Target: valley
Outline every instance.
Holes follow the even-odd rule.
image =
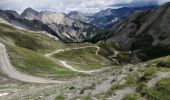
[[[20,14],[11,10],[0,10],[0,100],[169,100],[170,90],[170,38],[168,33],[170,32],[170,19],[170,3],[166,3],[158,7],[158,5],[153,6],[135,7],[130,8],[126,7],[115,9],[106,9],[92,15],[88,15],[74,11],[67,14],[49,11],[37,11],[31,8],[27,8]],[[110,25],[111,27],[107,29]]]

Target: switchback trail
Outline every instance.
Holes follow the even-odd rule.
[[[97,56],[99,51],[100,51],[100,47],[96,46],[84,46],[82,47],[78,47],[72,48],[58,49],[55,51],[51,53],[47,53],[45,56],[49,57],[57,53],[63,52],[66,51],[75,50],[87,48],[91,47],[92,48],[97,48],[96,52],[95,52]]]
[[[93,70],[85,71],[76,69],[72,66],[67,64],[67,62],[65,62],[67,61],[57,60],[62,66],[73,71],[83,73],[89,74],[97,72],[102,72],[100,71],[107,70],[109,68],[111,67],[102,68],[97,70]],[[97,48],[97,49],[95,53],[97,56],[100,50],[100,47],[96,46],[84,46],[82,47],[69,48],[63,49],[59,49],[51,53],[47,53],[45,56],[53,59],[51,56],[57,53],[63,52],[66,51],[75,50],[87,48],[92,47],[93,48]]]

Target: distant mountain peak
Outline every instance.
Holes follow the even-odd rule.
[[[31,20],[36,19],[36,17],[39,13],[39,12],[30,7],[28,8],[27,8],[22,12],[21,17],[27,19],[27,20]]]
[[[26,8],[23,12],[36,12],[37,14],[37,11],[30,7]]]

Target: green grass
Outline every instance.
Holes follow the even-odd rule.
[[[137,80],[140,82],[146,82],[151,79],[156,75],[153,75],[157,72],[157,68],[155,67],[149,67],[145,68],[139,71],[143,73],[143,76],[139,78],[141,79]]]
[[[77,73],[64,68],[58,65],[50,59],[44,56],[44,54],[48,52],[52,52],[60,48],[66,48],[74,46],[78,46],[77,45],[67,44],[65,44],[58,42],[55,40],[47,36],[40,33],[31,32],[19,30],[15,28],[5,24],[0,24],[0,42],[6,45],[8,50],[9,55],[11,62],[16,68],[18,70],[28,74],[44,77],[55,79],[62,78],[68,78],[73,77],[79,75],[84,76],[83,74]]]
[[[84,90],[94,90],[96,88],[96,84],[94,82],[93,84],[82,89],[81,88],[80,94],[82,94],[86,91]]]
[[[56,97],[55,100],[64,100],[66,99],[62,96],[60,95]]]
[[[37,60],[39,55],[55,51],[56,49],[67,48],[71,48],[81,46],[90,45],[92,45],[88,43],[76,44],[65,44],[58,42],[51,38],[50,38],[47,36],[40,33],[38,33],[26,31],[19,30],[15,28],[5,24],[0,24],[0,41],[3,40],[3,43],[7,45],[14,45],[16,51],[21,51],[21,53],[19,52],[17,53],[22,54],[19,56],[26,56],[31,58],[31,57],[25,54],[25,55],[23,54],[29,52],[28,54],[34,53],[32,54],[37,55],[36,53],[38,53]],[[96,48],[89,48],[85,49],[79,50],[74,50],[62,53],[59,55],[57,55],[57,58],[60,58],[64,60],[68,61],[69,64],[75,66],[75,68],[80,69],[86,70],[97,69],[103,67],[103,66],[106,67],[110,66],[112,63],[111,61],[102,56],[98,55],[95,54]],[[47,67],[43,67],[46,66],[48,65],[46,63],[44,66],[44,62],[41,64],[35,61],[30,63],[27,59],[27,63],[23,62],[25,60],[19,59],[20,63],[18,62],[13,62],[17,68],[23,71],[31,73],[29,72],[33,72],[32,73],[39,71],[38,73],[44,73],[44,70],[49,70],[48,67],[54,66],[54,64]],[[34,66],[34,70],[33,71],[29,71],[29,68],[33,68],[32,65]],[[52,73],[54,73],[56,68],[53,67],[53,69],[51,69]],[[11,59],[15,59],[15,54],[13,54],[13,58]],[[43,70],[38,70],[41,68],[39,67],[40,65],[42,69],[43,68]],[[25,66],[30,66],[28,67],[23,67]],[[12,53],[16,53],[18,52],[14,52]],[[70,71],[69,73],[66,74],[70,74]]]
[[[170,98],[170,78],[166,78],[164,79],[163,79],[157,83],[155,87],[151,88],[143,87],[142,89],[143,95],[147,95],[149,100],[170,100],[169,96]]]
[[[136,86],[138,79],[138,74],[134,72],[130,73],[126,78],[125,76],[126,84],[129,86]]]
[[[78,73],[73,72],[63,68],[63,67],[60,66],[56,64],[56,63],[42,55],[28,49],[14,46],[7,46],[9,51],[9,57],[10,55],[11,62],[17,69],[23,72],[33,75],[41,76],[45,77],[56,78],[67,78],[77,75]]]
[[[105,100],[104,98],[107,98],[112,96],[115,95],[116,90],[124,89],[123,88],[127,85],[122,84],[124,85],[118,84],[112,84],[111,88],[106,92],[98,94],[95,96],[99,99],[103,99],[102,98]]]
[[[83,100],[92,100],[91,97],[87,96],[85,97],[80,98]]]
[[[108,43],[103,42],[99,42],[98,45],[100,48],[101,46],[101,49],[99,53],[101,55],[107,58],[113,59],[117,59],[119,62],[128,63],[132,61],[132,56],[133,58],[132,54],[128,53],[127,53],[124,51],[122,51],[124,50],[117,45],[111,42],[106,42]],[[111,57],[109,56],[114,55],[115,52],[113,51],[118,51],[118,54],[116,58],[115,57]]]
[[[94,100],[89,96],[86,96],[82,97],[76,97],[70,100]]]
[[[155,77],[155,73],[160,72],[165,72],[170,71],[170,68],[168,67],[162,66],[164,67],[158,66],[159,61],[160,63],[162,60],[165,64],[166,61],[166,64],[170,62],[170,56],[166,56],[168,57],[164,57],[150,61],[149,61],[145,63],[147,65],[144,67],[139,67],[137,70],[129,69],[131,71],[128,75],[128,76],[124,78],[126,81],[126,83],[121,85],[119,84],[113,84],[109,91],[96,95],[97,98],[105,100],[105,98],[107,98],[113,95],[114,95],[115,91],[118,90],[123,89],[125,87],[136,87],[136,93],[132,94],[128,94],[122,99],[125,100],[142,100],[143,95],[144,96],[148,97],[148,100],[170,100],[169,98],[170,88],[170,78],[168,79],[164,79],[159,82],[158,83],[154,88],[147,88],[147,86],[145,84],[150,80]],[[136,66],[138,66],[137,64]]]
[[[119,47],[118,47],[114,44],[113,43],[109,43],[99,42],[98,45],[101,49],[100,48],[99,54],[104,56],[107,57],[111,55],[114,55],[114,51],[116,50],[120,50]]]
[[[141,96],[139,95],[141,94],[136,93],[134,94],[126,94],[124,98],[121,100],[142,100]]]
[[[102,56],[98,55],[95,54],[97,53],[95,53],[97,49],[97,48],[90,47],[88,48],[80,49],[67,51],[58,53],[58,54],[53,55],[53,57],[61,60],[67,61],[69,65],[71,65],[78,69],[85,70],[90,70],[97,69],[103,67],[107,67],[112,65],[112,62],[106,58]]]
[[[125,87],[125,85],[115,84],[114,83],[108,92],[108,94],[109,96],[114,95],[115,91],[121,89]]]
[[[169,88],[170,84],[170,78],[164,79],[163,79],[159,82],[158,82],[156,86],[152,88],[148,88],[145,84],[150,80],[155,77],[155,73],[160,72],[165,72],[170,71],[169,67],[166,67],[166,64],[170,62],[169,56],[165,57],[164,57],[150,61],[146,62],[147,65],[144,67],[140,68],[136,71],[132,73],[129,74],[126,78],[126,85],[134,86],[136,87],[136,91],[138,94],[139,92],[141,96],[145,96],[149,99],[147,100],[170,100],[169,98],[170,92]],[[141,100],[139,96],[132,97],[134,96],[130,94],[130,95],[127,96],[126,95],[124,100]],[[158,63],[162,62],[161,63],[161,64]],[[163,61],[163,65],[162,63]],[[164,66],[161,66],[162,65]]]
[[[32,32],[19,30],[15,28],[5,24],[0,23],[0,38],[9,43],[20,47],[29,49],[33,51],[35,51],[39,53],[44,53],[51,52],[57,49],[72,47],[78,46],[78,43],[77,45],[73,44],[64,44],[60,42],[58,42],[52,38],[51,38],[44,34]],[[86,43],[82,44],[82,45],[86,45],[84,44]]]

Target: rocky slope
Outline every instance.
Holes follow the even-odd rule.
[[[106,38],[110,38],[106,40],[109,42],[113,42],[117,44],[126,50],[130,50],[134,52],[133,53],[137,55],[137,57],[141,59],[142,60],[146,60],[155,58],[168,55],[170,54],[170,35],[168,34],[170,31],[170,7],[170,3],[167,3],[162,6],[156,9],[148,11],[143,12],[139,11],[136,12],[125,21],[118,24],[114,26],[113,27],[109,33]],[[99,36],[98,36],[98,37],[102,38]]]
[[[38,12],[31,8],[29,8],[25,9],[25,10],[21,15],[21,17],[26,19],[31,20],[37,19]]]
[[[82,22],[74,20],[66,16],[65,14],[61,13],[50,12],[46,11],[38,12],[31,8],[27,8],[20,16],[17,12],[8,10],[0,10],[0,14],[1,22],[9,23],[18,28],[35,31],[45,31],[59,38],[61,41],[66,42],[82,42],[92,37],[96,34],[98,30],[93,26],[89,24]]]
[[[66,15],[73,19],[82,21],[88,23],[90,22],[90,16],[93,16],[90,14],[85,14],[77,11],[73,11],[69,13]]]
[[[86,23],[74,20],[68,17],[63,13],[59,13],[46,11],[38,12],[30,8],[27,8],[21,15],[21,16],[23,19],[32,20],[37,20],[41,22],[49,27],[54,31],[56,32],[57,36],[59,36],[60,39],[66,42],[81,42],[94,36],[94,35],[97,31],[97,30],[94,26],[87,24]]]
[[[17,12],[10,10],[0,10],[0,22],[2,23],[9,24],[19,29],[29,30],[36,31],[45,31],[59,38],[59,37],[56,33],[56,32],[46,25],[41,22],[37,20],[33,20],[29,21],[31,20],[27,20],[20,18],[23,16],[20,16]]]
[[[108,29],[109,29],[115,24],[120,21],[124,20],[132,14],[137,10],[143,11],[155,8],[158,6],[156,5],[154,5],[152,6],[135,7],[126,7],[115,9],[110,8],[105,10],[100,11],[92,15],[86,16],[88,15],[78,12],[74,11],[69,13],[68,16],[74,19],[83,21],[87,23],[89,23],[99,28],[107,30]]]

